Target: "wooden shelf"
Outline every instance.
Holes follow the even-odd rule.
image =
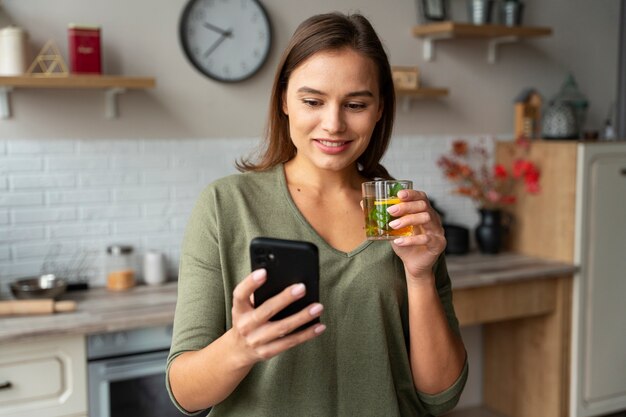
[[[125,92],[129,89],[146,89],[155,87],[156,83],[155,79],[151,77],[131,77],[103,75],[70,75],[48,76],[24,75],[26,76],[0,76],[0,118],[5,119],[11,117],[10,106],[10,92],[17,88],[50,89],[98,89],[105,90],[105,114],[107,118],[116,118],[118,115],[116,96]]]
[[[552,35],[552,29],[547,27],[513,26],[498,25],[494,24],[477,25],[447,21],[448,22],[435,23],[417,26],[413,27],[413,35],[424,39],[423,51],[425,60],[432,61],[434,57],[434,41],[454,39],[467,39],[474,38],[487,39],[489,43],[488,56],[488,62],[495,63],[497,59],[497,48],[500,44],[516,42],[525,38],[548,36]]]
[[[396,88],[396,94],[399,96],[404,96],[416,98],[434,98],[447,96],[449,94],[449,90],[446,88],[424,88],[410,89]]]
[[[449,94],[449,90],[446,88],[428,88],[423,87],[419,88],[413,89],[400,88],[396,88],[395,91],[398,99],[402,99],[402,109],[407,112],[410,108],[412,99],[424,99],[445,97]]]
[[[478,406],[478,407],[461,408],[453,411],[444,415],[443,417],[505,417],[504,415],[491,411],[487,408]]]

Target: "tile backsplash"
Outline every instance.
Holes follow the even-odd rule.
[[[139,272],[143,254],[150,249],[162,251],[166,257],[170,276],[176,276],[179,254],[179,248],[187,218],[196,198],[205,185],[222,176],[237,172],[233,165],[236,159],[253,151],[258,143],[257,138],[213,139],[130,140],[0,139],[0,294],[6,295],[6,284],[17,277],[53,272],[75,280],[88,280],[93,286],[104,285],[105,247],[113,243],[133,244]],[[446,214],[446,221],[473,227],[477,221],[477,214],[470,200],[450,195],[451,186],[443,177],[436,163],[438,156],[447,150],[455,137],[396,136],[383,162],[394,177],[412,179],[416,188],[426,191]],[[478,135],[469,140],[483,140]]]

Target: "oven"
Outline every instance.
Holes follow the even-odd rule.
[[[171,403],[165,385],[165,375],[166,361],[171,341],[172,325],[90,335],[87,340],[89,417],[179,417],[184,415]]]

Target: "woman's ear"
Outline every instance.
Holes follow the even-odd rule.
[[[379,106],[377,116],[377,122],[380,121],[381,118],[383,113],[384,107],[384,102],[381,97],[381,99],[379,101]]]
[[[282,103],[282,110],[285,115],[288,116],[288,109],[287,102],[286,91],[283,91],[281,98]]]

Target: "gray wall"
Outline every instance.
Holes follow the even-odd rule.
[[[523,87],[534,86],[548,98],[555,94],[568,71],[574,72],[581,89],[591,100],[589,128],[599,128],[615,96],[616,85],[619,0],[527,0],[525,20],[528,24],[553,27],[554,36],[501,47],[500,61],[494,66],[486,62],[486,42],[471,40],[442,43],[437,49],[435,62],[423,62],[420,40],[411,36],[411,27],[417,23],[416,0],[386,2],[378,0],[330,0],[306,1],[263,0],[273,22],[275,40],[269,63],[256,77],[238,85],[224,85],[204,79],[187,63],[178,44],[177,25],[185,0],[114,0],[102,1],[70,0],[3,0],[3,24],[9,20],[29,31],[35,52],[49,39],[55,39],[64,53],[66,49],[66,25],[71,22],[98,24],[103,27],[104,71],[113,74],[156,76],[158,88],[151,92],[129,93],[120,99],[122,118],[114,121],[104,120],[102,93],[79,91],[46,91],[18,90],[13,95],[14,119],[0,122],[0,138],[58,138],[253,137],[262,133],[273,69],[288,38],[300,21],[312,14],[330,10],[360,11],[370,18],[384,41],[393,65],[420,65],[425,85],[450,87],[451,97],[441,100],[426,100],[415,103],[409,112],[399,112],[396,132],[402,134],[461,134],[484,133],[505,134],[513,131],[512,100]],[[464,0],[452,0],[452,18],[460,21],[466,19]]]

